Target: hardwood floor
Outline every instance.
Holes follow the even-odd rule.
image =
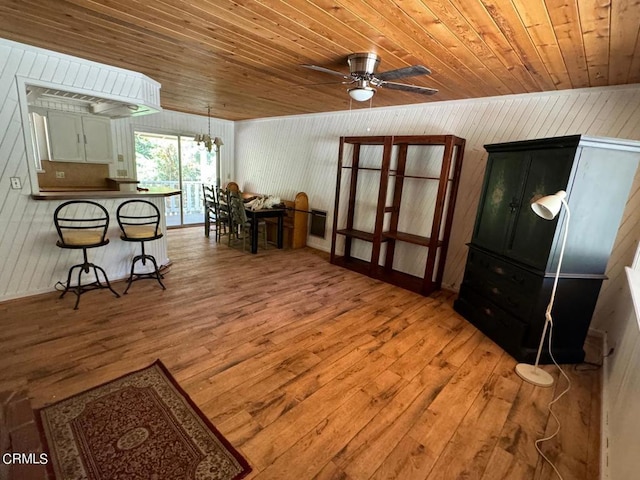
[[[173,264],[165,276],[166,292],[153,281],[134,282],[128,294],[118,299],[106,290],[83,295],[78,312],[73,310],[73,294],[61,299],[54,293],[0,303],[0,390],[25,389],[37,408],[145,366],[159,357],[212,422],[244,454],[254,469],[249,479],[483,479],[543,480],[557,478],[535,451],[533,440],[556,429],[545,408],[556,391],[524,384],[514,373],[515,361],[452,310],[453,293],[445,292],[426,298],[328,264],[327,255],[309,249],[280,251],[273,248],[252,256],[205,238],[201,227],[169,231],[169,251]],[[554,460],[565,480],[599,479],[600,405],[600,372],[566,368],[574,386],[555,407],[563,424],[559,437],[543,445],[544,451]],[[126,284],[119,281],[114,287],[121,292]],[[557,376],[556,368],[543,367]]]

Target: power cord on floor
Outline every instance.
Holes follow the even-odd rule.
[[[596,371],[603,367],[604,359],[612,355],[614,351],[614,348],[611,348],[607,354],[602,356],[600,363],[585,361],[579,364],[574,364],[574,371],[579,372],[592,371]]]
[[[552,468],[558,477],[563,480],[562,476],[555,465],[542,451],[540,445],[544,442],[548,441],[556,437],[560,433],[561,424],[559,419],[551,407],[562,398],[571,388],[571,382],[569,378],[556,361],[551,350],[553,325],[553,321],[550,319],[549,338],[549,354],[553,362],[567,382],[567,387],[549,403],[547,408],[557,425],[556,430],[550,435],[546,437],[535,440],[535,447],[540,455]]]

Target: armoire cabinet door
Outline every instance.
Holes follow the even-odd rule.
[[[523,155],[519,152],[494,152],[490,154],[487,166],[487,174],[483,191],[484,193],[481,199],[472,242],[491,251],[502,253],[506,247],[506,243],[513,224],[513,219],[520,206],[524,181],[529,160],[528,155]]]
[[[531,208],[531,203],[541,197],[555,193],[560,190],[566,190],[575,152],[575,147],[554,149],[536,150],[529,152],[521,152],[531,158],[525,181],[520,208],[514,215],[514,225],[504,255],[513,259],[545,272],[557,224],[561,215],[553,220],[546,220],[536,215]]]

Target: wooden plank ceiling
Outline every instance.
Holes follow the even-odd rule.
[[[213,116],[233,120],[350,109],[350,99],[340,78],[304,68],[300,64],[313,64],[348,73],[346,58],[352,52],[376,52],[381,58],[379,72],[421,63],[431,69],[433,75],[396,80],[440,90],[438,94],[431,96],[379,89],[371,102],[373,107],[640,82],[640,2],[636,0],[415,0],[188,0],[1,0],[0,5],[0,37],[144,73],[162,84],[162,108],[203,115],[210,104]],[[353,108],[369,108],[369,102],[353,103]]]

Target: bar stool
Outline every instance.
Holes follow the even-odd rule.
[[[87,249],[99,247],[109,244],[109,240],[106,236],[109,220],[109,214],[103,206],[95,202],[84,200],[72,200],[59,205],[54,212],[54,222],[59,238],[56,244],[59,248],[70,249],[83,249],[83,263],[75,265],[69,269],[66,286],[59,298],[63,298],[66,293],[71,290],[78,296],[73,310],[78,309],[81,294],[88,291],[107,288],[117,297],[121,296],[112,289],[104,269],[88,261]],[[92,269],[96,280],[88,284],[82,284],[82,275],[90,272]],[[78,269],[77,286],[71,287],[71,281],[74,269]],[[102,273],[106,285],[100,282],[98,271]]]
[[[157,207],[149,201],[135,199],[123,202],[118,208],[116,212],[118,221],[122,234],[120,238],[124,241],[131,242],[140,242],[142,253],[133,257],[130,274],[127,287],[123,293],[126,294],[133,281],[148,278],[157,280],[163,290],[166,289],[161,280],[163,277],[160,273],[156,260],[153,256],[145,253],[145,242],[159,239],[164,236],[160,230],[160,213]],[[144,267],[149,260],[153,265],[153,271],[147,272],[135,273],[135,266],[137,262],[141,262]]]

